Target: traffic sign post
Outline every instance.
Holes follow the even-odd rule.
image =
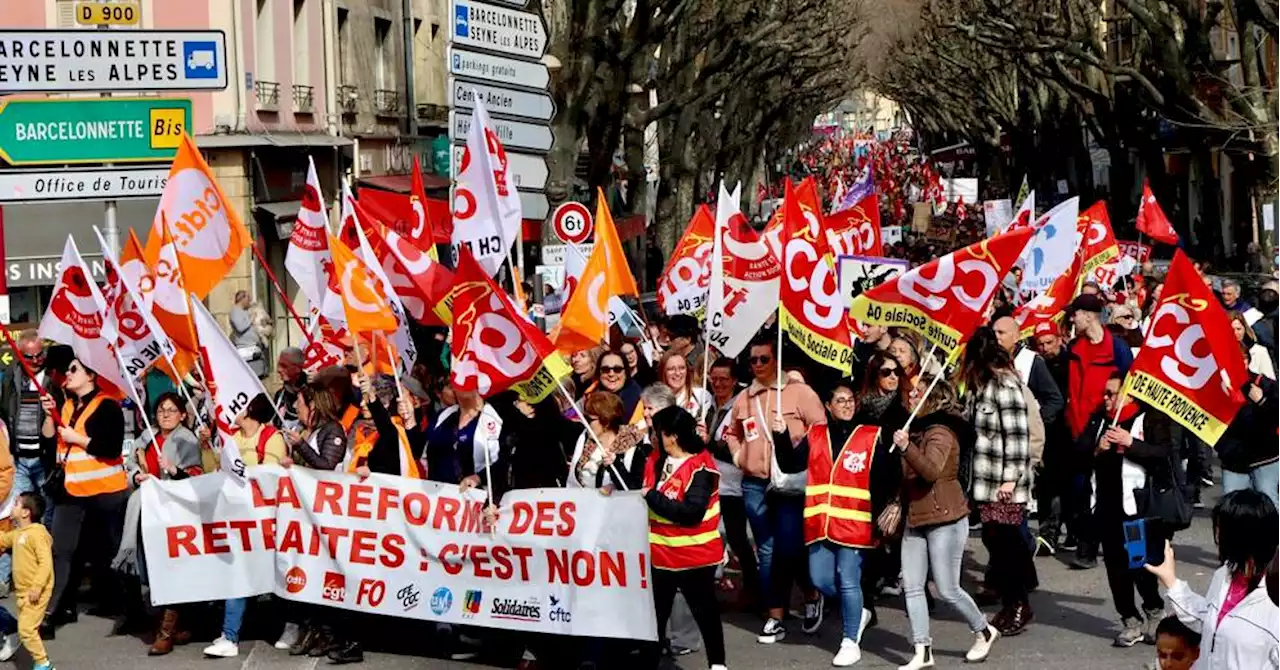
[[[447,51],[450,74],[483,81],[545,90],[549,83],[550,75],[547,66],[539,62],[528,62],[512,58],[469,51],[458,46],[450,46]]]
[[[91,98],[87,99],[41,99],[0,101],[0,159],[11,165],[115,163],[172,160],[184,134],[191,126],[192,104],[188,99],[142,98]]]
[[[519,153],[508,150],[506,154],[507,160],[507,170],[519,190],[540,191],[545,189],[549,176],[549,169],[545,157]],[[454,168],[462,164],[462,156],[465,146],[454,146]]]
[[[0,38],[0,93],[45,92],[110,92],[172,90],[222,90],[228,86],[226,41],[224,31],[84,30],[2,30]]]
[[[541,18],[536,14],[486,4],[472,0],[452,0],[453,29],[451,33],[451,41],[455,44],[537,60],[545,54],[548,46],[548,36]]]
[[[584,204],[572,201],[561,204],[555,211],[553,218],[553,230],[559,239],[567,244],[580,244],[589,239],[593,232],[593,220],[589,210]]]
[[[149,197],[158,197],[167,183],[169,167],[144,167],[39,171],[14,170],[0,171],[0,203],[23,203],[56,201],[113,200]]]
[[[512,116],[548,122],[554,117],[556,109],[552,98],[546,93],[535,93],[488,85],[450,77],[448,82],[451,95],[451,106],[455,108],[472,109],[475,105],[475,94],[479,95],[486,108],[491,114]]]
[[[547,152],[551,149],[554,137],[549,126],[492,118],[493,129],[504,147],[513,147],[542,152]],[[450,125],[452,129],[452,135],[457,141],[464,143],[471,124],[471,115],[464,112],[450,112]]]

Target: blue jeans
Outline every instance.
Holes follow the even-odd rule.
[[[1238,473],[1222,468],[1222,485],[1224,494],[1237,490],[1252,489],[1265,494],[1278,506],[1280,506],[1280,461],[1256,467],[1245,473]]]
[[[16,618],[4,607],[0,605],[0,634],[6,635],[15,634],[18,630],[18,623]]]
[[[907,610],[914,644],[931,644],[930,629],[930,615],[925,594],[926,582],[931,571],[940,598],[956,609],[973,632],[985,630],[988,623],[974,601],[960,586],[961,566],[969,529],[967,516],[953,522],[917,528],[906,528],[902,542],[902,559],[903,579]]]
[[[828,542],[816,542],[808,546],[808,561],[809,571],[814,587],[825,596],[831,598],[840,597],[843,637],[850,640],[857,640],[863,609],[863,596],[861,588],[861,573],[863,558],[861,550]]]
[[[803,526],[804,497],[796,495],[776,495],[768,492],[769,480],[745,475],[742,485],[746,513],[757,548],[763,603],[769,609],[785,608],[789,602],[791,582],[795,579],[805,591],[810,588],[805,557]]]
[[[15,457],[15,469],[14,488],[18,493],[33,492],[43,493],[41,489],[46,476],[45,468],[40,458]],[[51,528],[53,511],[54,506],[51,501],[46,500],[46,510],[41,522],[47,528]]]
[[[222,629],[222,636],[229,641],[234,643],[238,643],[240,636],[240,630],[243,618],[248,602],[248,598],[238,598],[225,600],[224,613],[224,617]]]

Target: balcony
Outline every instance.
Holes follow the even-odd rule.
[[[314,111],[314,87],[306,85],[293,85],[292,89],[293,93],[293,108],[296,113],[302,113],[309,114]]]
[[[357,113],[360,95],[357,87],[352,85],[341,85],[337,87],[338,105],[344,115],[352,115]]]
[[[402,110],[402,103],[400,94],[397,90],[378,89],[374,91],[375,113],[380,116],[398,116]]]
[[[273,112],[278,111],[280,87],[278,82],[258,80],[254,84],[256,100],[256,110],[263,111]]]

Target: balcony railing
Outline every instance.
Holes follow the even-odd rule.
[[[337,87],[338,104],[344,114],[354,114],[358,111],[359,91],[357,87],[352,85],[341,85]]]
[[[401,97],[398,91],[394,90],[380,89],[374,91],[375,112],[379,115],[398,115],[402,108]]]
[[[256,108],[263,111],[274,111],[278,110],[280,88],[280,84],[276,82],[257,80],[254,85],[257,103]]]
[[[314,87],[306,85],[293,85],[293,106],[296,113],[310,113],[314,111]]]

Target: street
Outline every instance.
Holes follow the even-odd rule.
[[[1054,557],[1037,559],[1041,588],[1031,596],[1036,618],[1026,633],[998,643],[984,667],[999,670],[1034,668],[1039,670],[1138,669],[1155,662],[1155,647],[1140,644],[1130,649],[1114,649],[1109,642],[1118,629],[1102,566],[1085,572],[1072,571]],[[242,668],[257,670],[307,670],[328,665],[326,660],[292,658],[258,638],[242,642],[240,657],[231,661],[201,658],[202,641],[178,648],[170,657],[148,658],[146,644],[136,637],[107,637],[110,627],[108,620],[83,615],[78,623],[59,629],[57,639],[48,643],[51,658],[61,670],[84,668],[134,668],[141,670],[204,667]],[[729,667],[735,670],[828,667],[840,638],[838,618],[828,616],[818,636],[799,634],[799,621],[790,622],[788,639],[771,647],[754,642],[760,622],[750,615],[728,612],[724,618]],[[879,602],[879,624],[865,633],[861,668],[894,668],[910,656],[909,624],[900,598],[882,598]],[[1178,535],[1174,542],[1181,577],[1203,591],[1217,563],[1208,511],[1200,510],[1192,527]],[[938,667],[959,667],[971,640],[962,623],[939,602],[933,629]],[[392,670],[413,668],[450,669],[489,667],[484,665],[428,658],[425,648],[422,655],[369,651],[361,668]],[[986,554],[976,534],[971,534],[964,586],[973,593],[973,580],[986,562]],[[704,656],[697,653],[677,659],[678,667],[688,670],[706,668]],[[253,621],[253,607],[245,627],[275,635],[269,622]],[[405,635],[385,635],[397,639],[397,651],[407,651]],[[29,668],[30,659],[19,651],[17,668]],[[1211,506],[1217,496],[1206,496]]]

